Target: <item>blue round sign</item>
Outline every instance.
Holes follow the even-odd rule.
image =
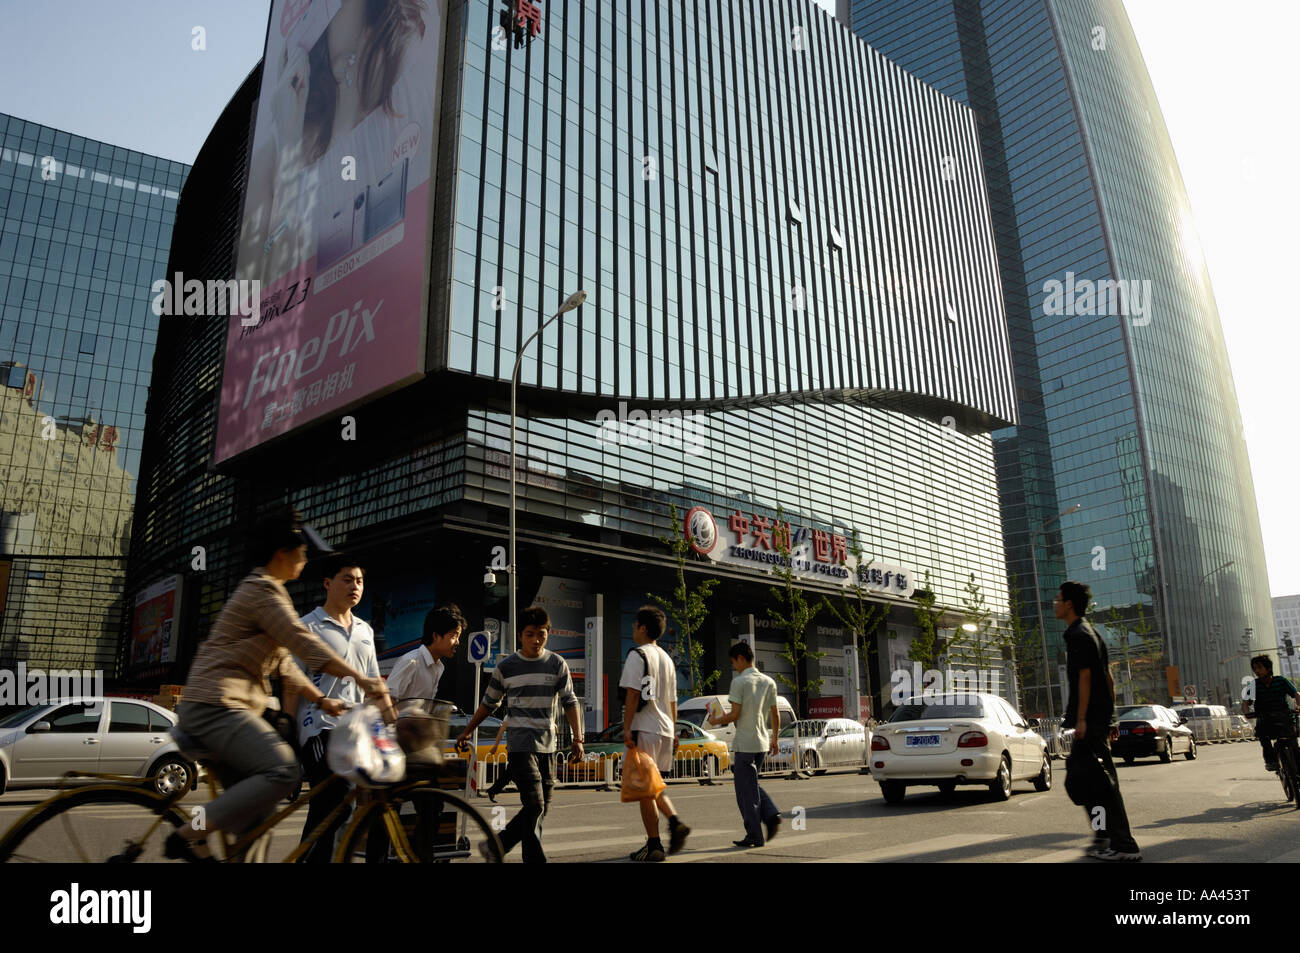
[[[490,648],[490,641],[488,635],[482,632],[478,632],[473,634],[470,639],[468,649],[469,660],[475,664],[480,664],[487,658]]]

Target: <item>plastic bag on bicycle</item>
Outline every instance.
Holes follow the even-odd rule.
[[[368,704],[354,709],[342,716],[334,729],[327,751],[327,761],[331,770],[360,786],[371,787],[395,783],[403,779],[405,772],[405,756],[397,741],[394,729],[385,723],[377,707]]]

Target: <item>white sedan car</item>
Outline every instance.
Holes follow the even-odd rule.
[[[16,711],[0,720],[0,794],[9,789],[56,786],[66,783],[88,783],[94,778],[65,779],[68,772],[122,775],[146,780],[161,794],[169,796],[181,790],[195,774],[196,766],[181,755],[169,729],[178,722],[176,714],[144,700],[96,697],[72,702],[53,702]]]
[[[1045,742],[1008,702],[995,695],[973,694],[911,698],[897,710],[888,722],[877,727],[871,741],[870,770],[888,803],[902,802],[908,786],[936,786],[947,795],[958,785],[986,785],[998,800],[1009,799],[1013,782],[1028,779],[1039,792],[1051,789],[1052,769]]]
[[[778,737],[778,755],[769,755],[764,762],[764,770],[791,770],[794,761],[793,753],[797,731],[799,751],[798,764],[803,770],[824,774],[827,767],[840,766],[860,767],[863,761],[869,734],[861,723],[845,718],[800,720],[782,729]]]

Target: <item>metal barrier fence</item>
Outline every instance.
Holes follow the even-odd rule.
[[[1045,741],[1047,753],[1053,758],[1065,758],[1070,754],[1073,732],[1067,734],[1062,731],[1062,718],[1039,718],[1035,729]]]
[[[614,754],[594,753],[582,762],[570,763],[563,752],[558,753],[555,760],[555,785],[563,787],[583,787],[615,789],[620,785],[622,752]],[[675,754],[673,769],[664,775],[665,782],[688,781],[709,784],[730,772],[730,754],[690,748],[680,750]],[[481,758],[478,762],[478,790],[485,795],[490,789],[501,791],[510,783],[506,752],[499,750],[495,756]]]

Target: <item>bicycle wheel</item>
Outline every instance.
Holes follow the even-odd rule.
[[[1297,762],[1294,739],[1286,739],[1276,742],[1276,750],[1278,757],[1278,772],[1287,800],[1300,808],[1300,798],[1297,798],[1297,785],[1300,780],[1300,766]]]
[[[168,835],[189,821],[187,814],[169,799],[152,792],[133,787],[94,787],[57,796],[35,807],[0,839],[0,863],[40,863],[171,862],[164,856],[163,845]]]
[[[335,861],[346,863],[446,863],[454,861],[476,863],[498,863],[503,861],[503,852],[499,839],[481,814],[459,796],[426,784],[418,784],[386,792],[354,819],[345,834]]]

